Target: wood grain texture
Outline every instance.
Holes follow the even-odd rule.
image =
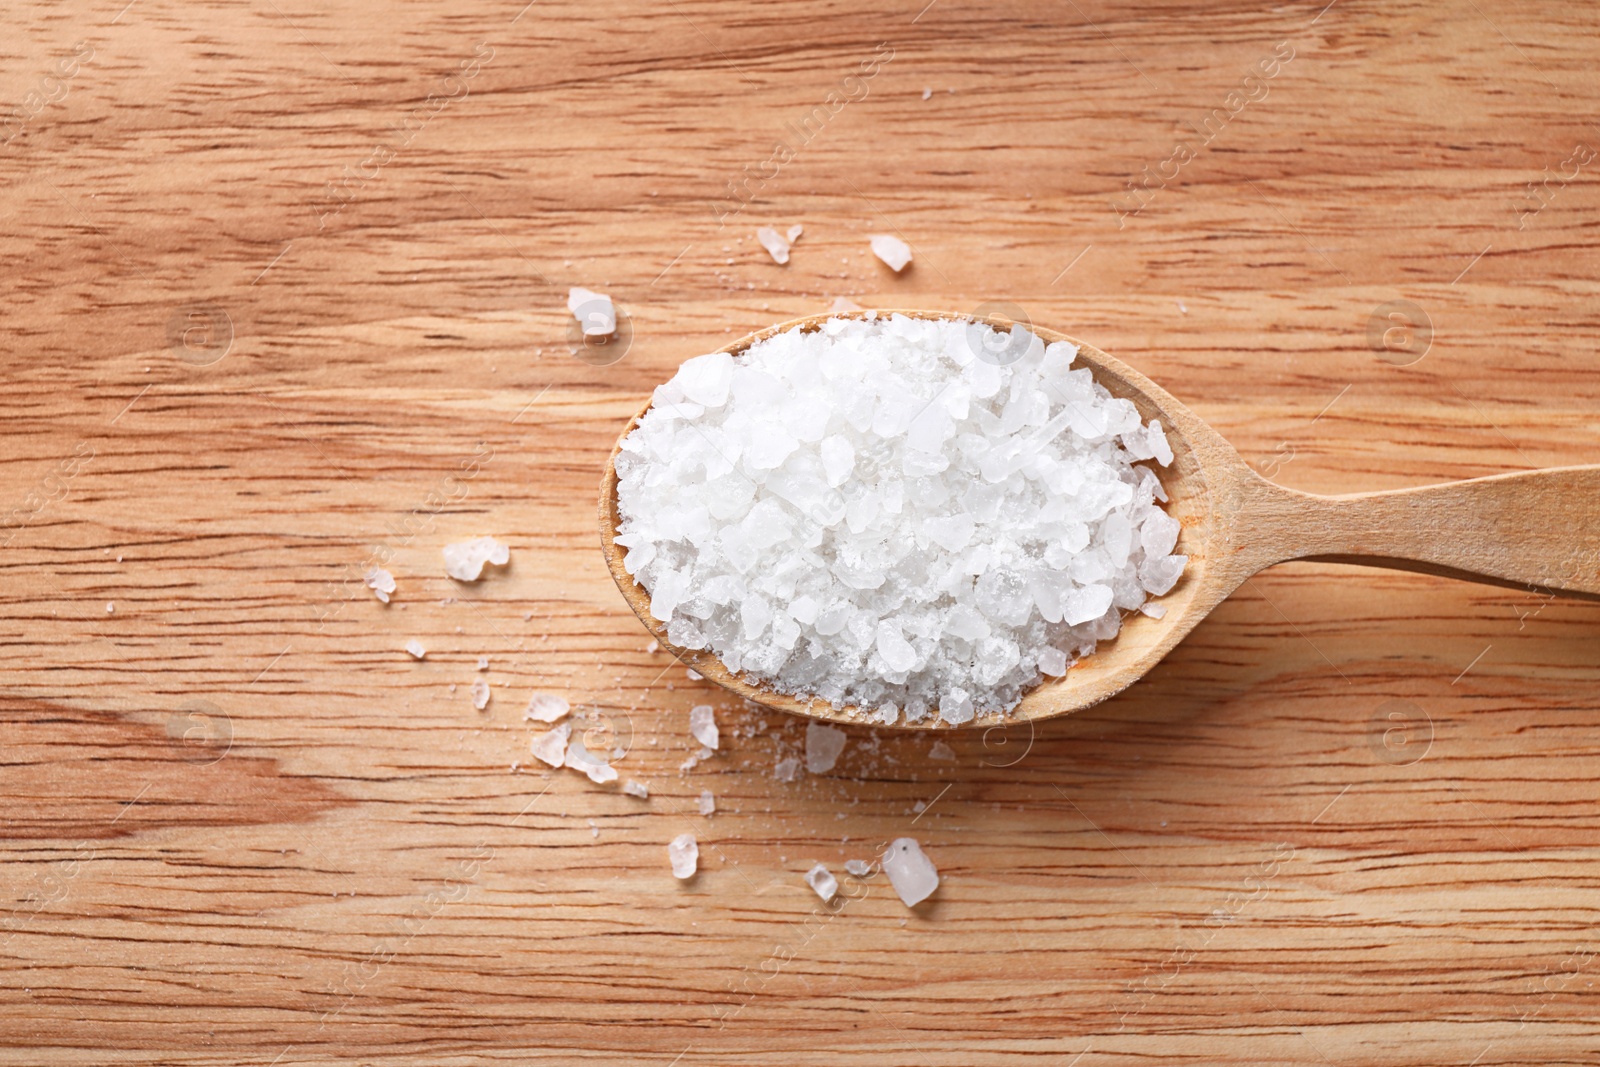
[[[67,2],[13,5],[0,55],[0,246],[6,257],[0,480],[0,798],[0,1062],[23,1064],[1072,1064],[1581,1064],[1599,1059],[1600,606],[1422,576],[1300,562],[1251,578],[1139,685],[1083,714],[1005,733],[953,735],[944,761],[927,738],[856,730],[836,770],[781,783],[772,768],[803,745],[803,723],[740,705],[651,651],[596,551],[593,486],[618,429],[680,360],[833,301],[970,310],[996,299],[1112,353],[1175,394],[1274,482],[1314,493],[1360,492],[1600,460],[1597,51],[1591,13],[1553,0],[1298,4],[931,3],[402,4]],[[535,689],[565,694],[650,800],[529,768],[523,704]],[[908,913],[878,875],[826,912],[801,879],[907,833],[919,838],[945,879],[930,902]],[[631,319],[626,357],[603,367],[571,356],[567,286],[610,291]],[[512,545],[510,568],[470,587],[443,577],[440,545],[480,533]],[[689,707],[718,705],[723,751],[687,772]],[[867,255],[871,232],[903,234],[917,260],[896,277]],[[758,224],[807,227],[783,269],[753,242]],[[701,874],[673,881],[664,843],[685,830],[701,840]],[[386,609],[360,583],[377,563],[401,586]],[[485,713],[466,694],[477,676],[495,686]]]

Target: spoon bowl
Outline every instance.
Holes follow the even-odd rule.
[[[1283,488],[1257,475],[1224,438],[1163,389],[1128,365],[1085,342],[1040,326],[1026,326],[1046,343],[1065,341],[1078,346],[1077,359],[1113,396],[1133,401],[1144,421],[1160,418],[1175,457],[1159,474],[1169,498],[1165,510],[1183,526],[1175,551],[1189,556],[1184,574],[1168,593],[1154,601],[1167,609],[1161,620],[1133,612],[1124,618],[1120,632],[1058,678],[1046,678],[1008,712],[981,714],[962,727],[976,728],[1063,715],[1108,699],[1146,674],[1213,609],[1258,570],[1290,559],[1313,559],[1411,570],[1600,601],[1600,466],[1564,467],[1397,491],[1322,497]],[[752,701],[787,712],[842,723],[866,724],[871,711],[777,692],[728,670],[712,651],[677,648],[650,612],[650,596],[622,565],[626,550],[614,542],[620,521],[615,463],[622,442],[650,408],[648,402],[619,435],[600,484],[599,519],[602,549],[612,576],[633,611],[662,646],[705,677]],[[791,329],[814,330],[829,319],[897,315],[926,319],[981,321],[1004,331],[1013,325],[1009,319],[915,310],[877,310],[806,316],[743,337],[719,350],[736,356],[756,342]],[[951,728],[935,715],[901,729]]]

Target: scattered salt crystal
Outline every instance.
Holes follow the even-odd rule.
[[[803,226],[800,224],[794,224],[789,227],[786,233],[787,241],[792,245],[799,239],[803,232]]]
[[[688,879],[696,873],[698,857],[698,846],[692,834],[684,833],[673,839],[668,846],[669,861],[674,876],[680,879]]]
[[[473,706],[479,710],[485,709],[490,701],[491,693],[489,686],[483,679],[475,679],[470,688]]]
[[[477,581],[485,564],[504,565],[509,561],[509,548],[491,537],[480,537],[468,541],[449,544],[443,550],[447,573],[451,578],[462,581]]]
[[[648,789],[644,784],[631,780],[624,783],[622,790],[625,794],[641,799],[646,799],[649,795]]]
[[[703,675],[691,668],[686,670],[686,677],[691,681],[698,681],[703,680]]]
[[[565,756],[565,767],[582,771],[597,785],[617,780],[617,772],[596,755],[588,751],[581,740],[574,739],[569,742]]]
[[[914,838],[905,837],[892,841],[883,858],[882,864],[896,892],[906,906],[913,906],[925,899],[936,889],[939,883],[938,872]]]
[[[772,227],[762,227],[757,230],[757,238],[776,263],[781,265],[789,263],[790,243]]]
[[[836,879],[823,864],[818,863],[806,874],[805,879],[807,883],[825,903],[830,902],[837,895],[838,884]]]
[[[645,651],[649,654],[654,654],[660,650],[660,646],[659,641],[652,639],[646,646]]]
[[[664,385],[616,459],[625,565],[651,596],[651,610],[676,646],[715,653],[732,672],[787,694],[823,701],[885,725],[940,720],[955,726],[1013,707],[1027,689],[1064,672],[1118,632],[1123,614],[1174,588],[1188,560],[1175,552],[1182,528],[1158,506],[1166,497],[1156,469],[1172,456],[1165,430],[1075,366],[1072,343],[1047,343],[1020,326],[1005,331],[961,320],[925,320],[875,314],[827,321],[811,332],[787,331],[757,343],[735,360],[722,352],[690,360]]]
[[[487,656],[480,656],[477,663],[477,671],[486,671],[489,666],[489,660]]]
[[[873,254],[897,273],[901,271],[912,260],[911,248],[901,239],[892,235],[879,234],[870,236],[870,244]]]
[[[927,757],[932,760],[953,761],[957,758],[954,750],[942,740],[936,740],[930,748]]]
[[[569,713],[570,705],[568,701],[557,695],[540,692],[533,694],[526,709],[524,719],[548,723],[555,722]]]
[[[820,774],[832,770],[844,748],[848,737],[842,730],[812,721],[807,726],[805,760],[807,772],[814,774]]]
[[[426,650],[419,640],[413,638],[407,641],[404,649],[415,658],[419,660],[423,658],[426,654]]]
[[[774,775],[779,781],[792,782],[797,779],[800,769],[800,760],[794,757],[786,757],[775,764]]]
[[[533,738],[530,745],[531,753],[541,761],[553,767],[560,767],[564,765],[567,742],[570,735],[571,724],[563,723]]]
[[[105,609],[108,614],[114,613],[114,602],[108,602]]]
[[[922,100],[929,100],[933,94],[933,89],[926,87],[922,91]]]
[[[1162,619],[1168,611],[1166,605],[1156,602],[1148,602],[1140,606],[1140,612],[1153,619]]]
[[[846,297],[842,296],[835,298],[829,309],[830,314],[836,315],[858,310],[862,310],[860,305]]]
[[[567,302],[568,311],[579,321],[584,337],[609,337],[616,333],[616,312],[609,296],[580,287],[571,287]]]
[[[714,796],[710,791],[703,791],[700,795],[698,803],[699,813],[704,816],[710,816],[716,811],[716,804]]]
[[[386,604],[390,602],[390,596],[396,591],[396,583],[391,573],[381,568],[373,568],[365,577],[365,582],[373,591],[378,600]]]
[[[848,861],[844,864],[845,870],[850,874],[858,878],[865,877],[870,873],[871,867],[867,861],[853,859]]]
[[[689,723],[692,736],[705,747],[714,751],[718,746],[720,738],[714,715],[714,710],[711,705],[698,705],[690,709]]]

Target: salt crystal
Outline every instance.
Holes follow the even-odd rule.
[[[762,227],[757,230],[757,238],[776,263],[782,265],[789,263],[790,243],[772,227]]]
[[[805,760],[807,772],[814,774],[821,774],[832,770],[844,748],[848,737],[842,730],[812,721],[807,724]]]
[[[617,772],[595,754],[589,752],[581,740],[572,738],[566,750],[564,766],[582,771],[597,785],[617,780]]]
[[[584,337],[609,337],[616,333],[617,316],[610,296],[580,287],[571,287],[567,301],[568,311],[579,321]]]
[[[487,656],[480,656],[477,663],[477,671],[486,671],[489,666],[489,660]]]
[[[818,863],[806,874],[805,879],[807,883],[825,903],[831,902],[838,890],[838,884],[836,879],[823,864]]]
[[[699,797],[698,805],[699,813],[703,816],[710,816],[716,811],[716,804],[714,795],[708,791],[702,791]]]
[[[509,561],[509,548],[491,537],[480,537],[469,541],[448,544],[443,550],[447,573],[451,578],[462,581],[477,581],[485,564],[504,565]]]
[[[936,740],[930,748],[927,757],[932,760],[953,761],[957,758],[954,750],[947,744],[941,740]]]
[[[830,314],[839,314],[852,311],[861,310],[860,305],[851,300],[846,297],[841,296],[834,299],[829,309]]]
[[[481,710],[486,709],[491,697],[491,692],[487,683],[482,679],[475,679],[472,684],[470,690],[473,704],[476,709]]]
[[[779,781],[792,782],[797,779],[800,769],[800,760],[794,757],[786,757],[775,764],[774,775]]]
[[[933,94],[933,90],[926,86],[922,91],[922,100],[929,100]]]
[[[423,658],[426,654],[426,649],[419,640],[413,638],[407,641],[404,649],[415,658],[419,660]]]
[[[553,767],[560,767],[564,765],[567,742],[570,735],[571,724],[563,723],[533,738],[530,745],[531,753],[541,761]]]
[[[557,695],[537,691],[531,697],[524,716],[525,720],[536,721],[548,723],[555,722],[569,713],[570,705],[568,701]]]
[[[378,600],[386,604],[390,602],[390,597],[396,590],[396,584],[392,574],[383,568],[373,568],[365,577],[365,582],[373,591]]]
[[[714,710],[711,705],[698,705],[690,709],[689,723],[691,735],[707,749],[715,750],[719,743],[719,732],[715,719]]]
[[[848,861],[844,864],[845,870],[850,874],[856,877],[861,878],[868,876],[871,870],[871,866],[867,861],[853,859]]]
[[[907,907],[916,905],[933,893],[939,883],[938,872],[914,838],[904,837],[891,842],[881,862],[896,892]]]
[[[698,857],[698,846],[692,834],[684,833],[673,839],[668,846],[668,854],[672,872],[678,879],[688,879],[696,873]]]
[[[873,254],[897,273],[903,270],[912,258],[911,249],[902,239],[892,235],[879,234],[870,236],[870,244]]]
[[[648,789],[644,784],[631,780],[624,783],[622,790],[625,794],[641,799],[647,799],[649,795]]]

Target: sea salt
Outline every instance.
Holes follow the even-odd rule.
[[[836,879],[823,864],[818,863],[806,874],[805,879],[807,883],[825,903],[830,902],[837,893],[838,884]]]
[[[407,641],[404,649],[416,659],[420,660],[424,658],[426,654],[426,649],[419,640],[413,638]]]
[[[396,583],[391,573],[381,568],[374,568],[365,576],[365,582],[379,600],[386,604],[390,602],[390,598],[396,589]]]
[[[568,714],[570,710],[570,703],[559,695],[539,692],[533,694],[525,712],[525,720],[553,723]]]
[[[486,681],[482,679],[475,679],[470,688],[473,705],[476,709],[481,711],[487,707],[491,697],[491,691]]]
[[[870,246],[873,254],[897,273],[910,263],[912,257],[911,250],[906,242],[892,235],[879,234],[870,236]]]
[[[808,773],[821,774],[832,770],[844,748],[847,740],[847,735],[841,730],[815,722],[808,722],[806,733],[805,763]]]
[[[773,227],[762,227],[757,230],[757,238],[776,263],[781,265],[789,263],[790,242]]]
[[[568,311],[578,320],[584,337],[609,337],[616,333],[616,314],[613,303],[607,295],[580,287],[571,287],[567,301]]]
[[[845,870],[851,875],[859,878],[863,878],[869,875],[871,870],[871,865],[866,861],[853,859],[845,862]]]
[[[616,771],[612,768],[599,756],[588,751],[580,739],[571,739],[567,746],[564,763],[566,767],[582,771],[596,784],[602,784],[616,780],[618,776]]]
[[[774,775],[779,781],[792,782],[798,778],[801,765],[799,759],[792,757],[786,757],[775,764]]]
[[[712,706],[708,705],[699,705],[691,708],[689,718],[691,735],[704,747],[714,751],[718,746],[720,738]]]
[[[698,857],[698,846],[692,834],[684,833],[673,839],[668,846],[668,857],[674,876],[680,879],[688,879],[696,873]]]
[[[869,315],[828,321],[812,332],[790,330],[758,343],[737,358],[719,353],[691,359],[655,393],[651,408],[624,442],[616,463],[624,565],[650,595],[650,610],[676,646],[714,652],[733,673],[775,690],[858,712],[862,719],[888,725],[936,717],[954,725],[1013,708],[1026,690],[1065,670],[1118,633],[1123,615],[1176,587],[1188,559],[1175,551],[1182,527],[1159,506],[1167,498],[1155,469],[1173,456],[1163,427],[1095,382],[1070,342],[1048,344],[1019,325],[1002,332],[982,323]]]
[[[453,579],[470,582],[478,580],[485,564],[504,565],[509,561],[509,548],[491,537],[480,537],[472,540],[447,545],[443,550],[447,574]]]
[[[622,792],[630,796],[642,799],[647,799],[649,795],[648,787],[639,782],[630,780],[624,783],[622,787]]]
[[[881,862],[896,892],[907,907],[913,906],[925,899],[936,889],[939,883],[938,872],[914,838],[904,837],[891,842]]]
[[[533,738],[530,745],[531,753],[543,762],[553,767],[564,766],[567,743],[572,725],[563,723]]]
[[[716,810],[716,804],[714,795],[708,791],[702,791],[699,797],[698,806],[699,813],[703,816],[711,816]]]

